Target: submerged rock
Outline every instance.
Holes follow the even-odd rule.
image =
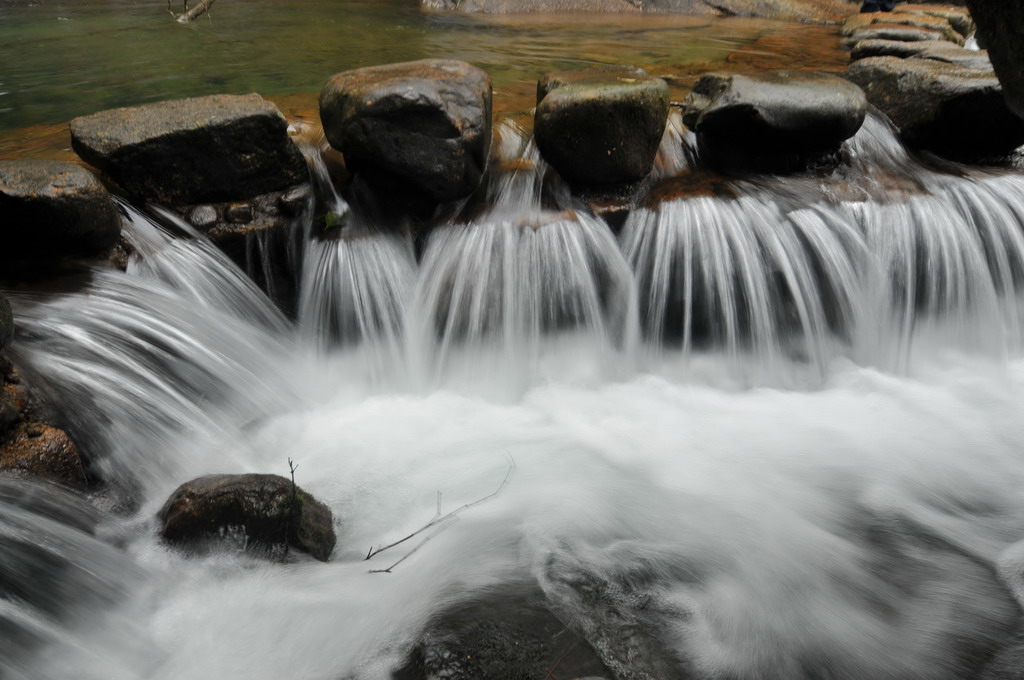
[[[486,166],[491,137],[491,81],[486,72],[463,61],[426,59],[417,61],[362,68],[336,74],[323,86],[319,102],[321,119],[328,142],[344,154],[346,167],[375,185],[387,187],[396,182],[414,186],[435,201],[448,201],[466,197],[478,187]]]
[[[864,89],[869,101],[889,117],[909,144],[932,151],[954,160],[975,160],[1005,156],[1024,143],[1024,122],[1010,111],[1003,98],[1002,89],[994,73],[967,68],[930,59],[883,57],[872,57],[857,61],[847,69],[846,76]]]
[[[991,71],[993,67],[985,50],[970,50],[945,41],[930,41],[908,42],[885,40],[866,40],[856,44],[851,52],[851,60],[855,61],[869,57],[888,56],[907,58],[915,57],[939,61],[969,68]]]
[[[183,484],[174,491],[158,514],[161,536],[170,543],[200,548],[216,542],[235,541],[247,547],[272,552],[286,550],[288,546],[309,554],[318,560],[327,561],[336,542],[331,510],[302,489],[293,486],[291,481],[278,475],[260,474],[204,476]]]
[[[1005,90],[1005,95],[1010,108],[1019,116],[1024,118],[1024,28],[1024,4],[1018,1],[1006,0],[999,2],[994,2],[979,0],[967,0],[967,4],[979,27],[979,35],[988,49],[997,75]]]
[[[214,95],[166,101],[134,107],[113,109],[74,119],[71,123],[72,147],[82,158],[103,171],[135,198],[162,202],[173,205],[210,201],[242,199],[308,181],[308,172],[302,155],[287,133],[287,123],[276,107],[257,94],[243,95]]]
[[[107,191],[94,175],[81,166],[62,162],[26,160],[22,161],[0,161],[0,261],[50,260],[68,256],[94,256],[109,251],[119,239],[121,225],[120,216]]]
[[[720,73],[705,74],[696,84],[685,102],[684,122],[697,134],[698,146],[702,160],[716,169],[731,171],[783,172],[801,169],[837,151],[842,143],[857,132],[865,118],[867,102],[861,89],[838,77],[819,73],[782,71],[755,75]]]
[[[670,91],[664,80],[647,75],[641,68],[613,67],[549,73],[538,82],[538,103],[535,116],[534,137],[542,156],[571,184],[587,186],[604,186],[634,183],[645,177],[651,170],[667,121]]]
[[[393,680],[534,680],[538,678],[609,678],[614,677],[591,646],[549,611],[539,588],[517,588],[505,593],[479,593],[435,616],[403,666],[392,673]]]

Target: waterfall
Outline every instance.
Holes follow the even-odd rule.
[[[104,502],[118,511],[87,511],[88,503],[37,489],[20,480],[0,482],[0,675],[18,680],[132,680],[429,677],[409,660],[469,664],[472,654],[502,655],[507,638],[549,665],[509,670],[508,677],[593,675],[569,663],[578,654],[610,680],[665,680],[690,677],[738,680],[971,680],[995,654],[1012,647],[1021,620],[1019,563],[1024,539],[1021,286],[1024,281],[1024,178],[1019,173],[937,166],[904,150],[884,123],[871,116],[836,169],[783,178],[713,178],[711,190],[665,198],[665,182],[706,179],[688,132],[671,121],[653,174],[618,234],[586,204],[571,197],[523,130],[508,122],[498,130],[483,207],[470,200],[424,226],[388,222],[334,189],[316,146],[306,151],[318,188],[295,233],[301,272],[297,320],[287,320],[237,266],[187,225],[160,210],[148,215],[122,204],[131,258],[126,272],[95,270],[77,293],[11,293],[19,331],[11,349],[28,382],[66,408],[68,428],[105,480]],[[199,474],[286,471],[289,458],[298,463],[297,482],[334,511],[339,546],[326,564],[296,556],[281,565],[229,550],[200,557],[181,554],[160,541],[153,517],[172,489]],[[546,612],[556,634],[539,650],[525,608]],[[454,611],[463,630],[482,630],[491,646],[478,649],[445,632]],[[411,536],[368,561],[367,550]],[[452,510],[453,520],[414,533]]]

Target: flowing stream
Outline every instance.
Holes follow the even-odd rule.
[[[13,295],[19,326],[15,359],[76,417],[70,428],[112,488],[108,510],[12,481],[0,484],[0,676],[17,680],[389,679],[440,612],[525,586],[589,645],[618,680],[694,677],[744,680],[968,678],[1018,631],[1024,560],[1024,360],[1019,313],[1024,272],[1024,177],[1018,174],[938,173],[909,158],[880,120],[871,119],[849,147],[850,163],[829,177],[735,183],[735,195],[669,199],[632,213],[618,234],[562,191],[545,197],[545,168],[531,143],[509,122],[500,131],[504,171],[495,174],[486,213],[434,229],[418,261],[410,235],[352,214],[337,240],[321,240],[305,227],[299,320],[293,327],[227,258],[180,224],[124,206],[126,233],[137,251],[126,273],[95,271],[85,292],[60,296]],[[297,483],[332,507],[339,545],[327,564],[295,556],[279,565],[232,552],[189,558],[157,540],[154,515],[177,484],[205,473],[288,472],[288,459],[298,462]],[[400,539],[442,514],[484,498],[438,528],[365,561],[367,549]],[[868,167],[899,174],[914,190],[878,189],[888,181]],[[685,170],[688,156],[666,148],[661,158],[673,174]],[[348,210],[339,196],[320,196],[336,213]],[[665,139],[677,146],[688,142],[671,129]]]

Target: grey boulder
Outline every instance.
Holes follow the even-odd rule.
[[[410,184],[435,201],[443,202],[465,197],[477,189],[486,167],[491,138],[491,79],[485,72],[465,62],[452,60],[426,59],[417,61],[362,68],[336,74],[329,79],[321,91],[319,102],[321,119],[328,142],[343,154],[349,170],[366,178],[371,185]]]
[[[308,173],[302,154],[287,133],[287,122],[277,108],[257,94],[242,95],[216,95],[164,101],[135,107],[113,109],[74,119],[71,123],[72,146],[79,156],[108,175],[134,198],[176,205],[246,198],[284,188],[307,181]]]
[[[705,163],[721,171],[785,172],[801,169],[838,151],[843,141],[854,135],[863,123],[868,103],[860,88],[838,77],[822,73],[781,71],[754,75],[719,73],[706,74],[697,82],[685,102],[684,123],[696,133],[700,156]]]
[[[54,260],[66,257],[99,255],[109,251],[118,240],[121,227],[120,216],[107,191],[94,175],[79,165],[54,161],[23,160],[19,161],[0,161],[0,262]]]

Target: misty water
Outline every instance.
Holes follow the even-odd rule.
[[[61,295],[13,294],[19,326],[14,358],[74,416],[74,430],[112,488],[99,506],[10,481],[0,486],[2,676],[17,679],[390,678],[438,614],[466,602],[490,602],[495,593],[530,593],[587,643],[616,678],[967,678],[1017,631],[1024,564],[1024,369],[1019,318],[1024,265],[1024,176],[993,172],[939,173],[907,155],[884,121],[872,116],[848,147],[849,161],[828,177],[735,182],[736,198],[696,196],[666,200],[631,214],[618,234],[567,194],[542,202],[544,166],[528,136],[511,121],[500,124],[490,208],[470,220],[436,227],[418,258],[409,234],[359,215],[321,180],[319,201],[347,217],[339,238],[322,240],[308,221],[293,225],[303,253],[299,318],[294,325],[216,249],[167,213],[143,214],[125,204],[125,233],[136,250],[126,272],[96,270],[84,292]],[[298,484],[330,506],[337,520],[338,546],[327,564],[293,554],[284,565],[229,550],[201,557],[185,555],[159,542],[153,516],[178,483],[206,473],[287,472],[289,458],[298,463]],[[674,119],[659,159],[660,176],[687,172],[693,142]],[[442,514],[482,499],[436,529],[365,561],[368,549],[400,539]],[[895,172],[918,187],[914,192],[877,191],[881,176]]]

